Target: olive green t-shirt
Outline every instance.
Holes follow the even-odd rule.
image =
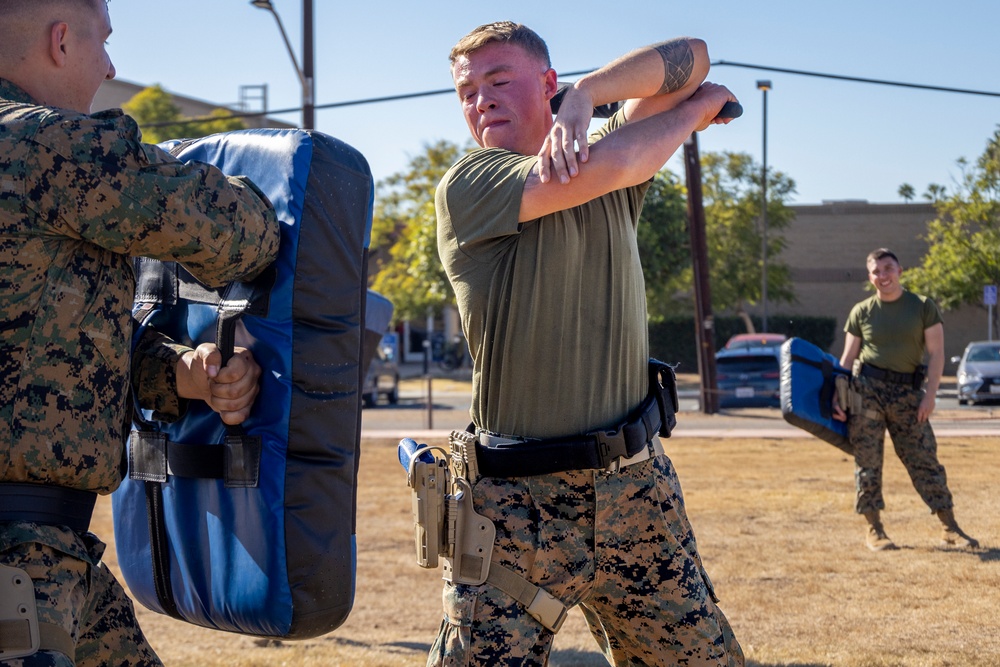
[[[636,225],[648,183],[610,193],[583,205],[519,225],[520,195],[536,158],[500,149],[481,149],[464,156],[444,175],[436,194],[439,253],[456,295],[462,324],[473,358],[472,421],[480,428],[499,434],[535,438],[571,435],[617,424],[643,400],[647,390],[647,325],[644,283],[636,239]],[[622,122],[622,117],[612,118],[598,134],[602,136]]]
[[[862,339],[858,360],[888,370],[911,374],[923,361],[925,346],[924,331],[943,320],[935,303],[929,298],[904,290],[900,298],[890,302],[884,302],[875,295],[855,305],[848,318],[844,331]]]

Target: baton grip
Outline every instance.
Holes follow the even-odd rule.
[[[410,438],[404,438],[399,443],[397,452],[399,461],[405,470],[409,471],[410,465],[415,452],[419,449],[426,446],[417,443],[416,441]],[[429,450],[419,453],[418,460],[425,463],[434,463],[434,456]]]
[[[743,108],[739,102],[727,101],[719,112],[716,117],[721,119],[738,118],[743,115]]]

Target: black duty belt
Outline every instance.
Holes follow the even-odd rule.
[[[918,388],[922,382],[924,375],[920,369],[912,373],[903,373],[880,368],[867,363],[862,364],[860,374],[878,380],[899,384],[909,385]]]
[[[518,477],[548,474],[573,470],[612,469],[617,461],[633,457],[643,450],[657,433],[667,438],[675,424],[678,407],[675,376],[670,365],[650,359],[649,370],[650,390],[648,396],[626,421],[616,428],[596,430],[580,435],[524,441],[490,447],[476,443],[476,457],[480,475],[487,477]]]
[[[65,526],[76,532],[88,532],[97,497],[96,493],[62,487],[40,484],[0,482],[0,522],[30,522],[48,525]]]
[[[639,416],[615,429],[592,431],[581,435],[524,441],[493,447],[487,447],[476,443],[476,457],[480,475],[487,477],[518,477],[548,474],[572,470],[595,469],[608,469],[616,459],[629,458],[639,453],[659,430],[661,422],[658,408],[654,399],[647,398]]]

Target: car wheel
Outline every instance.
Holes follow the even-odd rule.
[[[958,404],[961,405],[966,405],[968,404],[968,400],[966,399],[960,399],[962,398],[958,399]]]
[[[399,396],[398,383],[387,393],[387,400],[389,404],[396,405],[399,400]]]
[[[370,393],[366,393],[362,395],[362,403],[364,408],[370,408],[374,406],[376,402],[374,394]]]

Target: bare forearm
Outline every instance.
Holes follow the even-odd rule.
[[[683,105],[677,108],[628,124],[609,134],[591,147],[591,165],[604,164],[612,179],[616,173],[621,180],[617,187],[625,187],[637,184],[652,178],[677,151],[696,128],[703,115],[696,106]]]
[[[943,374],[944,364],[944,355],[942,351],[935,353],[931,353],[928,357],[928,363],[926,393],[932,395],[936,395],[938,391]]]
[[[706,83],[710,90],[702,91],[676,108],[633,123],[626,124],[594,144],[588,163],[571,181],[547,181],[537,172],[529,176],[523,192],[519,219],[523,222],[578,205],[614,190],[635,185],[651,178],[694,131],[710,123],[724,103],[731,95],[725,88]]]
[[[689,96],[706,77],[709,67],[707,48],[703,40],[688,38],[679,38],[635,50],[577,81],[574,87],[589,96],[595,106],[623,100],[648,98],[676,93],[685,89]]]
[[[943,326],[939,323],[926,329],[924,333],[925,344],[928,362],[927,383],[926,390],[929,395],[936,395],[944,369],[944,341]]]
[[[845,340],[844,349],[840,361],[840,365],[848,369],[852,369],[853,363],[860,353],[861,339],[850,333],[845,333]]]

